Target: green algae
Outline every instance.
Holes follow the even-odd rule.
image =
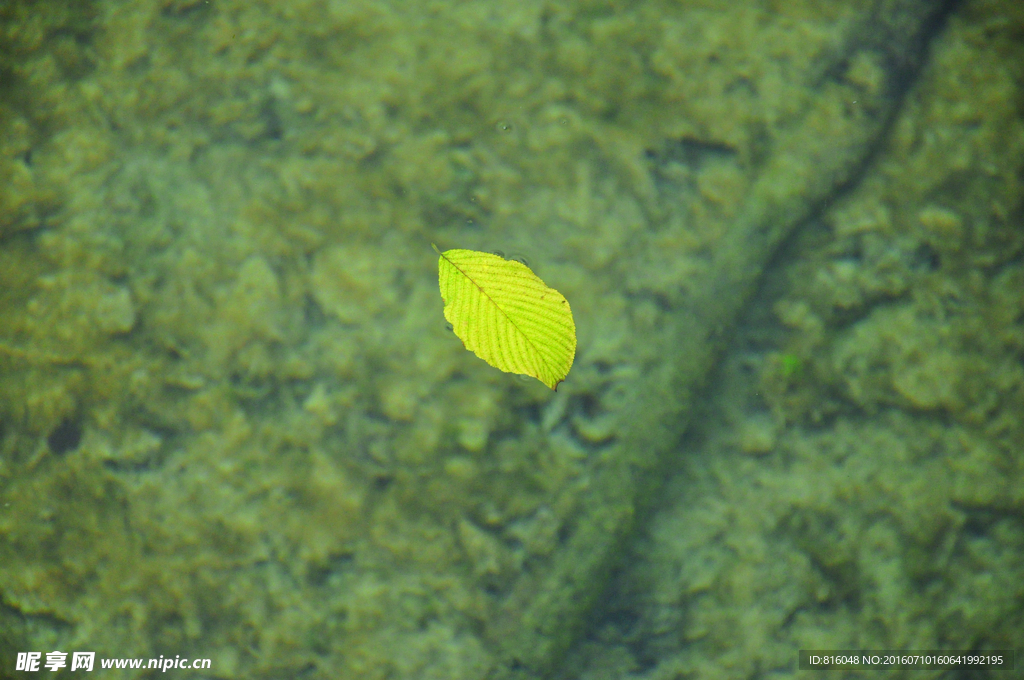
[[[1022,298],[1020,259],[1024,243],[1014,211],[989,213],[991,206],[1021,206],[1024,196],[1021,168],[1024,128],[1019,109],[1021,49],[1015,37],[1024,15],[1008,19],[1005,5],[976,1],[953,18],[872,168],[861,182],[822,214],[823,227],[804,229],[756,299],[725,363],[677,476],[669,484],[662,506],[632,550],[594,636],[570,657],[571,677],[685,677],[716,674],[723,667],[745,678],[772,667],[780,674],[797,673],[794,650],[812,648],[1020,649],[1022,593],[1021,417],[1024,371],[1019,364]],[[745,447],[745,429],[771,422],[771,447]],[[801,375],[786,375],[785,356],[802,356]],[[968,156],[978,172],[962,173]]]
[[[3,59],[18,69],[19,107],[4,109],[5,154],[0,305],[3,434],[0,598],[21,616],[67,622],[26,643],[88,644],[107,655],[187,654],[212,657],[219,676],[293,675],[307,668],[324,677],[444,676],[450,678],[547,672],[576,638],[658,476],[728,328],[776,243],[860,163],[892,108],[884,59],[831,50],[868,4],[807,3],[780,17],[757,6],[706,7],[685,14],[653,2],[622,13],[598,3],[556,8],[451,3],[416,9],[385,3],[128,3],[91,14],[96,24],[61,34],[63,5],[52,3],[54,30],[32,27],[44,18],[14,17],[5,24],[39,35]],[[526,242],[579,300],[581,357],[561,401],[485,371],[461,368],[461,347],[438,325],[430,262],[418,257],[420,242],[442,238],[488,248]],[[80,446],[58,454],[45,441],[66,420],[82,430]],[[935,235],[956,232],[940,213],[924,218]]]

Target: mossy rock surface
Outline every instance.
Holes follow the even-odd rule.
[[[763,270],[794,229],[864,172],[926,50],[946,5],[919,1],[791,3],[771,11],[758,4],[642,2],[633,6],[451,3],[413,8],[398,2],[125,2],[88,4],[37,3],[31,12],[2,14],[5,34],[23,37],[0,57],[12,95],[0,112],[0,315],[0,528],[0,601],[21,616],[54,622],[46,644],[82,644],[108,656],[177,654],[212,657],[218,676],[418,677],[549,676],[578,637],[622,550],[675,458],[695,400]],[[498,373],[469,356],[444,327],[430,242],[521,256],[572,302],[578,338],[577,362],[557,392]],[[933,229],[956,229],[933,214]]]

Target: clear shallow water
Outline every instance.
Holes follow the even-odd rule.
[[[2,650],[91,649],[106,657],[208,657],[218,677],[258,675],[507,677],[548,672],[569,648],[568,673],[708,673],[720,667],[793,669],[798,645],[1000,644],[1017,638],[1012,609],[1021,526],[1015,521],[1020,370],[1020,134],[1012,11],[968,2],[938,28],[910,1],[901,16],[867,18],[860,6],[591,7],[492,9],[480,4],[415,8],[352,4],[51,4],[47,14],[12,4],[4,18],[0,259],[0,430]],[[483,366],[444,330],[430,241],[448,247],[529,251],[531,267],[572,302],[581,344],[571,376],[554,394]],[[607,570],[632,549],[632,565],[604,592]],[[703,439],[681,439],[694,420]]]

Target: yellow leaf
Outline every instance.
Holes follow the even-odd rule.
[[[575,327],[569,303],[559,292],[549,287],[524,264],[489,253],[459,249],[441,252],[434,246],[439,255],[439,285],[444,304],[444,315],[466,348],[492,366],[506,372],[532,376],[554,390],[567,375],[573,363],[576,346]]]

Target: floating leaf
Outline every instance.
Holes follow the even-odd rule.
[[[576,344],[575,327],[569,303],[559,292],[549,287],[524,264],[489,253],[459,249],[441,252],[434,246],[439,255],[439,285],[444,304],[444,315],[465,347],[492,366],[506,372],[533,376],[553,390],[567,376],[574,359]]]

